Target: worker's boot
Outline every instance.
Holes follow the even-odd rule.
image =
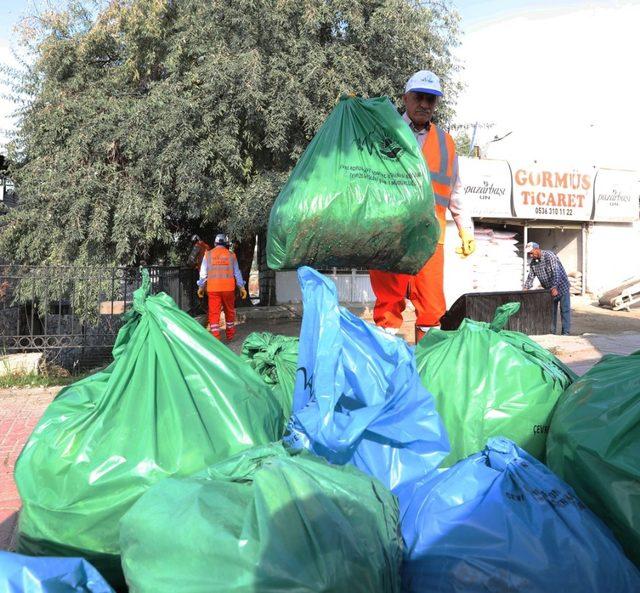
[[[219,325],[217,325],[211,324],[209,330],[212,336],[220,341],[221,337],[220,332]]]
[[[233,340],[236,332],[235,324],[233,323],[228,323],[227,321],[225,331],[227,343]]]

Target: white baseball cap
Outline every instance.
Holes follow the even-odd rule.
[[[433,72],[426,70],[421,70],[413,75],[408,81],[405,88],[405,94],[412,91],[416,92],[420,92],[439,96],[443,96],[439,79]]]
[[[533,251],[535,249],[539,249],[540,247],[538,243],[534,242],[530,242],[526,244],[525,249],[525,253],[529,253]]]

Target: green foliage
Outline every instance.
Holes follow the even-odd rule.
[[[471,149],[471,143],[472,139],[467,132],[463,132],[453,136],[454,141],[456,146],[456,151],[459,156],[469,156]]]
[[[190,249],[185,245],[194,231],[206,237],[221,227],[239,241],[265,228],[270,207],[292,167],[341,94],[352,91],[367,96],[387,95],[398,101],[407,77],[420,68],[430,68],[442,77],[447,95],[438,117],[448,123],[458,88],[452,80],[456,67],[450,51],[457,44],[458,16],[447,1],[377,0],[112,0],[96,4],[73,1],[62,11],[45,13],[26,23],[22,38],[34,61],[18,80],[18,91],[23,98],[17,135],[11,147],[12,174],[21,204],[6,217],[8,223],[0,236],[0,257],[22,263],[132,264],[182,261]]]
[[[43,374],[16,372],[0,376],[0,389],[17,389],[41,387],[49,387],[64,386],[72,383],[83,377],[83,375],[79,376],[52,374]]]
[[[13,306],[33,303],[36,311],[41,316],[46,316],[52,307],[54,313],[63,301],[81,322],[96,326],[101,318],[101,303],[104,310],[102,314],[108,314],[119,301],[132,299],[133,290],[139,286],[138,275],[134,269],[112,268],[93,266],[29,267],[15,266],[5,268],[2,273],[12,279],[13,285],[6,301],[9,306]]]

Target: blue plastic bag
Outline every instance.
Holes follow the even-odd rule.
[[[338,465],[351,463],[366,473],[375,477],[396,494],[432,472],[449,452],[449,442],[443,425],[436,411],[432,397],[423,386],[417,372],[412,349],[403,340],[387,334],[375,326],[360,319],[339,305],[335,284],[308,266],[297,270],[303,296],[304,311],[300,339],[298,369],[294,393],[293,413],[284,444],[292,448],[306,448]]]
[[[93,566],[83,559],[76,558],[31,557],[0,551],[0,593],[114,593],[112,589]]]
[[[541,463],[504,437],[490,438],[484,451],[471,456],[420,485],[402,517],[405,554],[403,569],[403,593],[548,593],[556,591],[563,593],[637,593],[640,589],[640,573],[626,557],[610,531],[577,497],[574,491]]]

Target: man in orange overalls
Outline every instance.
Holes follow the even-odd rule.
[[[470,255],[475,249],[472,220],[463,212],[461,200],[461,187],[458,171],[458,163],[454,142],[449,134],[431,122],[442,91],[438,77],[430,71],[422,70],[413,75],[407,83],[403,100],[406,110],[403,118],[415,135],[430,172],[435,201],[435,210],[441,229],[438,245],[433,255],[415,276],[374,270],[370,271],[371,284],[376,297],[374,312],[374,322],[390,333],[396,333],[402,324],[402,313],[405,308],[405,298],[409,298],[416,308],[416,343],[420,340],[429,329],[439,326],[441,317],[446,311],[444,292],[444,246],[446,223],[446,209],[450,210],[461,239],[461,246],[456,251],[464,257]]]
[[[235,334],[235,288],[239,285],[242,299],[247,299],[247,291],[234,253],[229,250],[229,240],[227,235],[217,234],[214,243],[214,248],[206,252],[200,268],[200,278],[198,282],[198,296],[202,299],[205,283],[208,297],[208,310],[209,330],[215,338],[220,339],[220,311],[224,309],[226,326],[225,331],[227,341],[231,341]]]
[[[190,254],[187,261],[187,265],[196,269],[199,270],[200,268],[206,252],[212,248],[207,243],[202,241],[198,235],[193,235],[191,239],[193,246]]]

